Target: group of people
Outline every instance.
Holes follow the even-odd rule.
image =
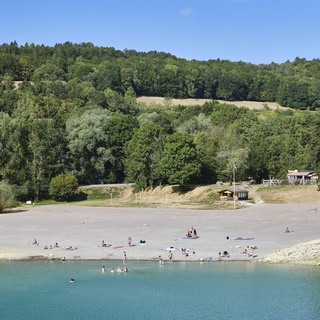
[[[247,246],[244,251],[244,252],[242,253],[247,254],[248,257],[254,257],[255,253],[255,249],[258,247],[255,246]]]
[[[124,272],[124,273],[128,272],[128,268],[124,265],[122,269],[119,267],[118,267],[116,271],[115,268],[111,268],[110,272],[112,273],[119,272],[117,273]],[[102,273],[105,273],[106,272],[105,267],[106,266],[102,266],[102,270],[101,268]]]
[[[128,269],[126,265],[127,256],[126,255],[126,251],[124,251],[123,254],[123,268],[118,267],[116,271],[114,268],[111,268],[110,272],[112,273],[117,272],[128,272]],[[102,270],[101,268],[102,273],[106,272],[105,267],[106,266],[102,266]]]
[[[43,249],[46,250],[50,250],[56,248],[60,248],[60,246],[57,241],[54,245],[44,245]],[[67,250],[72,251],[78,248],[76,247],[68,246],[63,249]],[[35,240],[32,243],[32,245],[39,245],[39,241],[38,243],[37,239],[33,239]]]
[[[182,254],[186,256],[186,257],[191,256],[197,253],[193,250],[188,249],[184,248],[181,248]]]
[[[51,246],[45,245],[43,249],[48,250],[46,249],[50,249],[59,248],[59,246],[57,242],[56,242],[54,246],[50,245]]]
[[[219,252],[219,256],[220,258],[223,257],[228,257],[229,259],[230,255],[228,252],[229,251],[222,251],[224,252]]]
[[[103,239],[100,246],[103,247],[109,247],[112,245],[110,244],[106,244]]]
[[[187,231],[186,236],[188,238],[198,238],[197,232],[195,228],[192,227]]]
[[[108,244],[104,242],[106,241],[102,240],[101,244],[98,246],[103,247],[111,247],[112,245],[113,244]],[[129,248],[130,247],[132,247],[132,238],[129,236],[127,240]]]

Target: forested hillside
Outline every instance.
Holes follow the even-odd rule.
[[[320,118],[317,109],[320,104],[320,61],[300,59],[282,64],[258,65],[220,60],[200,61],[188,61],[163,52],[137,52],[133,50],[118,51],[113,48],[96,47],[89,43],[75,44],[70,43],[58,44],[53,47],[32,44],[19,47],[16,43],[0,45],[0,75],[2,79],[0,86],[0,179],[12,184],[41,186],[49,184],[52,178],[62,173],[72,173],[81,184],[99,183],[136,182],[139,189],[166,183],[185,185],[192,183],[214,183],[218,180],[231,181],[232,163],[237,162],[237,180],[252,179],[260,180],[272,176],[280,178],[284,177],[288,169],[317,169],[320,149]],[[272,101],[291,108],[291,110],[270,110],[266,104],[264,110],[252,110],[227,104],[222,104],[213,99],[235,100]],[[169,98],[189,98],[213,98],[202,106],[172,106]],[[167,104],[149,106],[136,100],[137,95],[153,95],[167,97]],[[14,81],[22,81],[16,89]]]
[[[80,100],[89,100],[106,106],[107,102],[102,94],[107,88],[123,94],[131,87],[137,95],[156,96],[179,98],[204,98],[230,100],[244,100],[276,102],[283,106],[298,109],[309,109],[313,110],[320,106],[320,59],[309,61],[297,58],[294,62],[276,63],[256,65],[242,62],[232,62],[225,60],[217,60],[201,61],[180,59],[168,53],[154,51],[145,53],[132,50],[119,51],[111,47],[97,47],[90,43],[73,44],[68,42],[50,47],[42,45],[28,44],[19,47],[16,42],[0,45],[0,76],[9,77],[13,80],[51,81],[65,81],[75,88],[71,93],[69,87],[59,91],[60,97],[72,99],[78,98],[78,90],[84,91]]]

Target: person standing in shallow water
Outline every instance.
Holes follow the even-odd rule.
[[[126,263],[126,253],[124,250],[123,255],[123,264],[125,267]]]

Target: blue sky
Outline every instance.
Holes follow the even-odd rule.
[[[161,51],[168,52],[182,58],[199,60],[220,59],[250,62],[255,64],[264,63],[292,61],[297,57],[309,59],[320,58],[320,25],[319,20],[320,0],[89,0],[0,0],[1,9],[0,30],[0,43],[9,43],[15,40],[20,45],[27,43],[43,44],[51,46],[68,41],[75,43],[90,42],[98,46],[113,47],[120,50],[129,49],[140,51]]]

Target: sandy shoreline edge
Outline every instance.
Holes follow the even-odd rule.
[[[214,262],[227,261],[259,261],[271,263],[283,263],[320,265],[320,242],[319,238],[320,216],[320,204],[262,204],[238,210],[196,210],[153,208],[84,207],[68,206],[46,206],[29,208],[21,212],[0,215],[0,260],[59,260],[64,257],[68,260],[84,261],[89,260],[107,260],[122,261],[125,250],[127,261],[156,261],[160,254],[164,260],[168,262],[168,252],[171,247],[175,261],[188,262],[205,261],[209,259]],[[200,237],[196,239],[184,239],[187,231],[190,227],[196,228]],[[256,247],[253,258],[243,253],[247,246]],[[44,250],[44,246],[54,245],[58,241],[59,248]],[[229,257],[219,259],[219,252],[228,251]],[[127,241],[128,236],[132,237],[134,246],[129,247]],[[110,247],[100,247],[102,240],[111,245]],[[38,240],[40,245],[31,245],[34,239]],[[76,250],[64,250],[70,245]],[[183,254],[181,248],[185,248],[188,255]],[[284,232],[287,227],[291,230],[290,234]],[[139,241],[146,241],[142,246]]]

